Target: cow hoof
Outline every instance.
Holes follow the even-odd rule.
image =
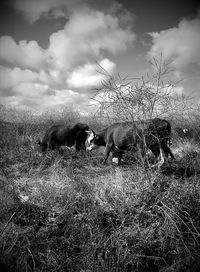
[[[116,164],[117,166],[119,164],[119,160],[116,156],[115,158],[112,158],[112,163]]]

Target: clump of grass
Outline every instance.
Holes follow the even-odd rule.
[[[8,224],[1,239],[1,245],[3,260],[8,263],[8,257],[13,265],[12,269],[16,268],[21,271],[30,270],[47,271],[51,270],[60,271],[79,271],[88,269],[94,271],[155,271],[177,269],[174,271],[186,271],[189,266],[194,272],[198,264],[197,253],[199,249],[199,233],[200,229],[199,218],[199,184],[192,182],[188,184],[165,177],[158,173],[151,184],[146,180],[141,168],[126,172],[122,169],[110,169],[108,173],[101,177],[83,179],[79,177],[70,180],[64,177],[64,172],[60,182],[63,183],[61,187],[57,176],[63,168],[54,169],[54,177],[50,183],[35,183],[34,187],[38,186],[38,193],[33,191],[29,198],[36,201],[37,197],[49,212],[45,220],[38,224],[33,223],[36,218],[41,218],[34,209],[34,217],[23,212],[17,211],[15,216]],[[139,170],[140,172],[140,180],[135,179]],[[46,188],[46,194],[42,187]]]

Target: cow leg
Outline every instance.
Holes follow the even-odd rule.
[[[140,161],[141,161],[143,165],[147,159],[146,152],[146,148],[147,148],[144,142],[142,141],[136,144],[136,149],[138,152]]]
[[[82,150],[86,150],[85,143],[80,141],[76,141],[75,144],[75,150],[78,151]]]
[[[169,148],[165,142],[161,142],[163,143],[161,145],[163,150],[166,155],[167,158],[169,154],[170,155],[172,159],[176,159],[175,158],[172,152],[171,151],[170,146]]]
[[[156,144],[155,144],[149,147],[149,148],[152,152],[156,158],[156,162],[157,161],[155,165],[154,164],[153,168],[157,167],[159,169],[163,164],[165,160],[166,155],[165,150],[164,152],[160,144],[158,143]]]
[[[117,164],[118,166],[121,162],[121,160],[124,152],[117,152],[113,153],[113,155],[112,162]]]
[[[113,146],[113,143],[107,143],[106,146],[105,154],[105,158],[103,162],[104,166],[109,156],[111,150]]]
[[[64,146],[63,145],[59,147],[58,150],[59,154],[64,155]]]
[[[51,141],[48,146],[48,149],[54,150],[56,147],[56,143],[52,141]]]
[[[80,151],[81,148],[80,143],[76,142],[75,145],[75,149],[76,151]]]
[[[86,151],[86,148],[85,143],[81,143],[81,145],[80,145],[82,150]]]
[[[118,153],[118,157],[119,163],[117,164],[120,164],[121,163],[122,157],[124,153],[125,152],[120,152]]]
[[[54,134],[53,136],[52,134],[48,140],[47,145],[47,150],[54,150],[56,147],[56,142],[54,138]]]
[[[160,150],[160,156],[159,154],[160,159],[157,163],[156,165],[158,168],[159,170],[160,168],[163,164],[165,160],[164,152],[163,151],[161,147]]]
[[[155,157],[157,162],[158,162],[158,160],[160,153],[160,148],[161,150],[159,143],[156,143],[156,144],[149,146],[150,151],[151,150]]]
[[[169,135],[167,142],[168,140],[169,147],[170,147],[172,143],[171,142],[171,137]]]

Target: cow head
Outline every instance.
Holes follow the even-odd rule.
[[[101,145],[100,140],[100,136],[99,136],[92,130],[88,130],[87,132],[86,130],[88,137],[87,135],[86,144],[86,150],[90,151],[95,149],[99,147]]]
[[[43,152],[47,150],[47,143],[43,143],[43,140],[42,142],[39,138],[36,142],[36,145],[39,145],[42,151]]]

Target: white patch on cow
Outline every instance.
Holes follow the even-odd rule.
[[[20,199],[22,203],[23,201],[23,203],[29,200],[29,197],[24,195],[20,194]]]
[[[86,142],[90,145],[92,140],[94,139],[95,135],[93,131],[87,131],[88,135],[87,140],[86,138]]]
[[[188,129],[183,129],[183,133],[186,134],[188,131]]]
[[[95,145],[91,142],[93,141],[95,137],[95,133],[92,131],[87,131],[88,137],[87,135],[86,144],[86,150],[90,151],[94,149],[95,147]]]
[[[120,160],[116,157],[114,157],[113,159],[112,157],[112,162],[118,165],[119,161]]]
[[[94,149],[94,145],[93,144],[89,144],[91,145],[87,146],[86,150],[90,151]]]

